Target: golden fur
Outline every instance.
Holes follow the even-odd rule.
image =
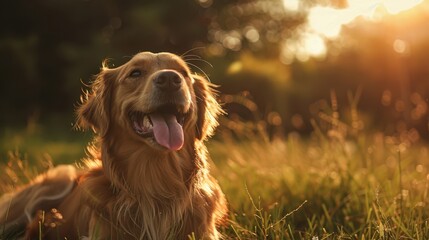
[[[8,208],[7,214],[0,210],[0,225],[10,232],[26,225],[25,238],[29,239],[38,238],[41,227],[43,239],[78,239],[84,237],[92,239],[186,239],[193,233],[197,239],[217,239],[221,237],[216,228],[225,216],[227,210],[224,196],[217,182],[210,176],[204,140],[211,135],[217,124],[216,118],[221,112],[210,84],[202,77],[192,74],[184,61],[175,54],[142,52],[136,55],[124,65],[111,69],[104,66],[92,84],[89,92],[82,97],[82,103],[77,110],[77,123],[82,129],[92,128],[96,134],[96,138],[89,148],[89,157],[85,161],[86,167],[81,169],[58,167],[39,177],[38,180],[18,191],[4,196],[0,201],[0,209]],[[183,117],[183,143],[179,134],[170,130],[172,150],[162,146],[158,137],[147,137],[142,124],[143,118],[134,117],[134,122],[129,118],[134,112],[147,113],[163,109],[166,104],[171,107],[177,108],[176,116]],[[163,81],[160,76],[168,78],[166,87]],[[169,89],[178,82],[181,87]],[[34,220],[27,222],[30,215]]]

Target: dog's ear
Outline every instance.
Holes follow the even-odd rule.
[[[92,128],[94,132],[95,132],[101,136],[104,136],[108,131],[110,122],[111,96],[113,82],[116,77],[116,71],[103,66],[101,72],[97,75],[95,79],[90,86],[91,88],[89,92],[84,93],[81,97],[81,104],[76,111],[77,115],[77,123],[78,127],[85,129]]]
[[[212,135],[215,129],[219,125],[217,120],[219,115],[224,113],[219,104],[214,97],[216,93],[214,89],[215,85],[211,84],[204,78],[200,76],[196,75],[191,75],[194,80],[193,86],[196,99],[197,111],[196,136],[198,139],[203,140]]]

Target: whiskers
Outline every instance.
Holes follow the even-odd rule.
[[[204,59],[199,55],[195,54],[191,54],[191,52],[202,49],[205,49],[205,47],[196,47],[187,51],[181,55],[180,56],[188,65],[189,66],[196,69],[203,74],[204,78],[205,77],[210,83],[211,81],[209,77],[205,71],[199,66],[192,62],[201,62],[207,65],[212,68],[213,68],[213,65],[211,63]]]

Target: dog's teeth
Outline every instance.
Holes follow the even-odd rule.
[[[148,130],[152,128],[152,124],[148,116],[146,114],[143,118],[143,128],[146,130]]]

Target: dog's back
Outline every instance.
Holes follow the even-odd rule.
[[[0,199],[0,239],[14,239],[22,237],[27,226],[34,218],[38,211],[50,211],[56,208],[73,189],[76,186],[77,172],[76,168],[70,165],[60,165],[35,178],[30,184],[13,192],[3,195]]]

